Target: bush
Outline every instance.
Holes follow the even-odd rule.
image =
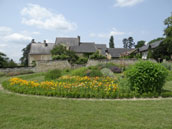
[[[79,68],[71,71],[69,75],[74,76],[80,76],[81,77],[86,76],[87,72],[88,69],[85,67],[81,67],[83,68]]]
[[[169,70],[171,70],[171,63],[165,62],[161,64]]]
[[[0,77],[6,76],[5,75],[5,73],[1,72],[0,73]]]
[[[106,59],[106,56],[101,55],[99,52],[100,51],[97,51],[91,55],[90,58],[91,59],[99,60],[100,59]]]
[[[137,63],[132,67],[126,71],[126,75],[129,81],[131,90],[135,90],[139,92],[141,94],[147,92],[145,93],[152,92],[150,93],[156,92],[161,93],[162,88],[165,82],[165,80],[168,74],[168,72],[166,68],[159,64],[151,62],[152,61],[141,61]]]
[[[101,70],[97,70],[93,69],[95,70],[91,70],[87,72],[87,76],[92,77],[102,77],[104,75],[99,71]]]
[[[79,58],[76,62],[76,64],[86,64],[88,60],[88,58],[84,57],[79,57]]]
[[[57,69],[53,70],[52,70],[45,74],[45,80],[53,80],[59,78],[61,75],[61,71]]]
[[[107,68],[103,68],[101,71],[101,72],[104,76],[115,77],[114,73],[109,69]]]
[[[53,60],[65,60],[69,59],[69,56],[62,54],[64,55],[54,55],[52,56]]]
[[[121,68],[120,68],[116,66],[112,66],[111,68],[110,66],[110,70],[114,73],[121,73],[122,72]]]

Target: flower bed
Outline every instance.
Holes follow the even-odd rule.
[[[54,81],[47,81],[41,82],[33,81],[29,81],[18,78],[12,78],[3,86],[7,89],[15,92],[27,94],[43,95],[52,96],[70,97],[81,98],[88,98],[92,97],[101,98],[116,98],[117,94],[118,87],[117,84],[117,80],[113,78],[107,77],[90,77],[84,76],[86,77],[72,76],[62,76],[62,77]]]

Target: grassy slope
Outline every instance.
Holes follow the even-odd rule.
[[[48,99],[37,97],[19,96],[12,94],[7,94],[0,90],[0,129],[36,129],[51,129],[60,128],[71,129],[84,128],[92,129],[97,128],[101,129],[106,128],[116,128],[121,129],[139,128],[172,129],[172,100],[143,101],[90,101],[70,100]],[[29,75],[25,75],[19,76],[24,79],[31,80],[43,80],[44,75],[40,74],[33,74]],[[165,86],[164,89],[172,90],[172,81],[168,81]],[[0,83],[8,78],[4,77],[0,79]]]
[[[80,128],[89,129],[100,128],[98,129],[109,128],[127,129],[134,128],[149,128],[164,129],[164,128],[168,129],[172,128],[172,100],[144,101],[90,101],[70,100],[48,99],[37,97],[17,96],[13,94],[7,94],[0,91],[0,98],[1,102],[0,107],[0,128],[3,129],[53,129],[57,128],[74,129]]]

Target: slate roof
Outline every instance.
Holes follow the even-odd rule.
[[[77,53],[92,53],[96,52],[96,50],[95,43],[91,42],[87,43],[89,42],[82,42],[82,44],[81,42],[79,46],[71,46],[70,49],[71,50]]]
[[[74,38],[62,37],[56,37],[55,45],[56,43],[56,45],[60,44],[64,44],[68,46],[75,46],[79,45],[79,41],[80,42],[78,38]]]
[[[95,44],[95,46],[96,48],[101,50],[101,54],[104,55],[106,55],[106,51],[107,49],[106,44]]]
[[[151,49],[153,49],[159,46],[163,40],[159,40],[161,41],[155,41],[154,43],[145,45],[145,46],[139,48],[139,50],[140,52],[147,51],[150,45]]]
[[[140,52],[147,51],[149,47],[149,45],[146,45],[139,48],[139,50]]]
[[[161,41],[157,41],[151,44],[150,45],[152,49],[153,49],[159,46],[163,40],[159,40]]]
[[[51,50],[52,50],[55,44],[53,43],[46,43],[47,45],[46,47],[45,43],[31,43],[31,48],[29,54],[51,54]]]
[[[121,48],[109,48],[107,49],[109,53],[112,57],[113,58],[119,58],[122,53],[133,50],[134,49]]]

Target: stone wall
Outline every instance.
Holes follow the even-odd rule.
[[[27,73],[34,72],[34,68],[32,67],[18,67],[14,68],[0,68],[0,72],[2,73],[9,74],[9,73],[13,74],[22,73],[20,74],[24,73]]]
[[[116,59],[110,60],[105,59],[101,60],[89,60],[86,65],[86,67],[93,66],[100,64],[104,64],[112,62],[111,63],[119,64],[120,66],[120,64],[123,65],[128,65],[133,64],[139,60],[135,59]]]
[[[32,66],[32,62],[35,61],[43,60],[44,61],[48,60],[52,60],[52,55],[51,54],[47,55],[41,55],[37,54],[39,55],[29,55],[29,64],[27,65]]]
[[[72,67],[70,63],[66,60],[59,60],[57,61],[37,61],[36,63],[35,72],[44,72],[54,69],[63,69],[61,70],[66,69],[71,69]]]
[[[87,64],[85,65],[78,65],[76,64],[72,65],[66,60],[50,61],[37,61],[36,63],[36,67],[26,67],[10,68],[0,68],[0,72],[5,73],[20,73],[37,72],[44,72],[55,69],[62,69],[60,70],[67,69],[74,69],[84,67],[94,66],[100,64],[110,63],[110,62],[121,65],[128,65],[133,64],[139,60],[135,59],[118,59],[108,60],[104,59],[106,60],[88,60]],[[154,62],[156,61],[152,60],[150,60]]]

